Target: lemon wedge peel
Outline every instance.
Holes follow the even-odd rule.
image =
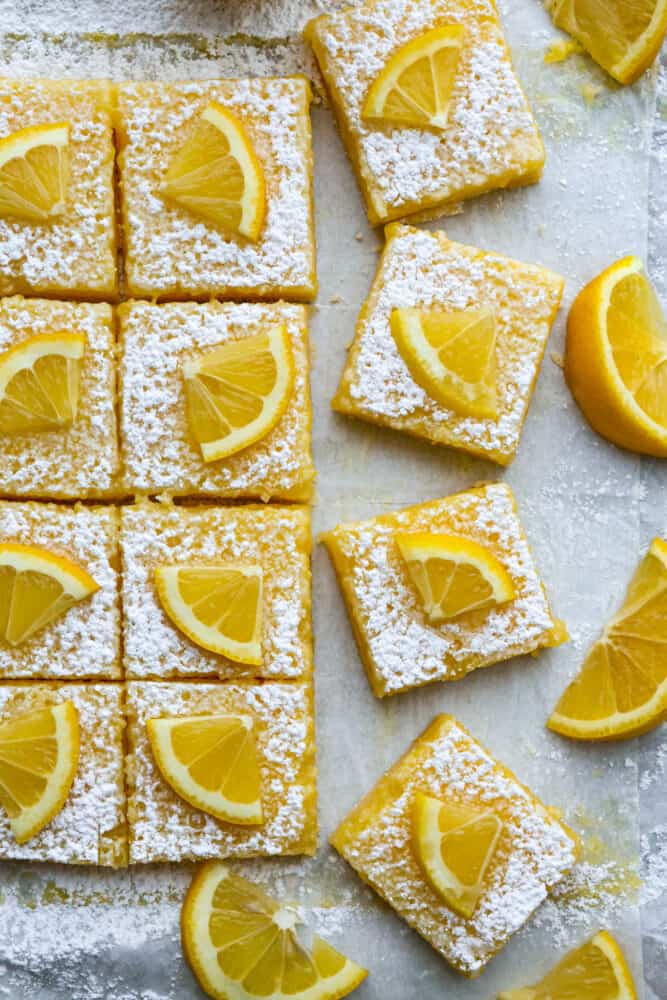
[[[86,342],[85,334],[73,332],[52,332],[27,338],[0,354],[0,433],[17,434],[66,429],[76,420],[79,398],[80,364],[84,354]],[[53,362],[45,359],[64,359],[64,372],[55,372]],[[60,394],[60,399],[53,399],[56,388]]]

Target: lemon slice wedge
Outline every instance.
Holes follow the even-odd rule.
[[[491,810],[484,811],[450,801],[442,801],[418,792],[413,802],[413,847],[418,861],[430,885],[449,907],[466,919],[472,917],[483,890],[483,882],[503,828],[503,823]]]
[[[77,770],[79,755],[79,724],[77,711],[71,700],[0,722],[0,803],[9,817],[10,826],[17,842],[22,845],[45,827],[62,808],[68,796]]]
[[[632,579],[623,606],[607,625],[601,638],[591,648],[578,675],[564,692],[548,722],[549,728],[565,736],[588,740],[605,740],[635,736],[651,729],[667,717],[667,659],[664,654],[667,641],[667,543],[661,539],[655,539]]]
[[[568,315],[565,367],[565,375],[571,390],[584,414],[596,431],[614,443],[628,449],[667,458],[667,326],[661,307],[637,257],[626,257],[606,269],[585,287],[576,298]]]
[[[46,625],[62,615],[76,603],[91,595],[100,588],[93,578],[79,566],[68,559],[39,548],[10,542],[0,543],[0,638],[13,646],[20,644]]]
[[[0,139],[0,216],[9,217],[31,222],[45,222],[64,213],[67,189],[69,129],[68,123],[55,123],[24,128]]]
[[[265,332],[228,343],[198,358],[186,361],[183,367],[188,421],[193,436],[199,445],[204,462],[216,461],[242,450],[264,437],[277,425],[287,408],[294,384],[295,370],[289,337],[285,325],[274,325]]]
[[[495,419],[497,415],[496,380],[496,326],[493,312],[485,308],[447,312],[409,308],[393,309],[390,320],[391,332],[401,355],[416,382],[436,401],[462,415]]]
[[[405,44],[392,54],[369,89],[361,113],[362,119],[372,123],[385,123],[398,126],[442,130],[447,126],[449,105],[465,34],[465,28],[457,23],[432,29]]]
[[[417,532],[408,534],[396,533],[395,540],[429,621],[433,624],[438,624],[470,611],[489,608],[513,599],[515,595],[513,583],[506,569],[487,548],[471,540],[443,534]]]
[[[631,3],[619,3],[614,0],[547,0],[547,7],[556,26],[570,33],[586,48],[595,61],[615,79],[622,84],[632,83],[652,64],[658,54],[667,31],[667,2],[663,0],[637,0]]]
[[[638,1000],[632,977],[622,952],[614,938],[606,931],[601,931],[583,945],[567,954],[537,985],[503,992],[498,995],[499,1000],[576,1000]]]
[[[257,885],[235,874],[225,864],[215,861],[204,865],[195,876],[188,891],[181,914],[181,927],[184,952],[201,986],[208,995],[216,1000],[338,1000],[353,991],[365,978],[368,973],[314,934],[308,947],[297,932],[298,916],[296,911],[273,900]]]
[[[253,719],[249,716],[227,715],[202,715],[198,716],[148,719],[147,729],[154,755],[161,774],[178,795],[193,806],[222,820],[239,824],[262,824],[261,786]]]
[[[81,361],[85,348],[85,334],[61,332],[33,336],[22,341],[0,355],[0,433],[17,434],[58,430],[71,426],[77,415]]]
[[[261,665],[263,571],[260,565],[230,564],[216,565],[180,565],[158,566],[155,571],[157,591],[164,610],[172,621],[191,641],[208,650],[244,664]]]
[[[211,223],[217,225],[228,235],[244,237],[253,242],[258,240],[265,219],[266,205],[264,173],[248,133],[241,121],[217,102],[210,102],[195,124],[189,137],[172,159],[161,187],[162,194],[168,200]]]

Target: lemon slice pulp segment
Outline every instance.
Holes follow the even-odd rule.
[[[67,189],[68,163],[69,127],[67,123],[55,123],[24,128],[0,139],[0,216],[14,218],[30,222],[44,222],[64,212]]]
[[[36,335],[22,341],[0,355],[0,433],[15,434],[59,430],[69,427],[76,418],[78,403],[81,360],[85,349],[85,334],[60,332]]]

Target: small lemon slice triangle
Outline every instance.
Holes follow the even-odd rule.
[[[231,342],[184,364],[187,416],[192,435],[198,444],[205,462],[216,461],[243,450],[267,435],[277,425],[287,408],[294,385],[295,369],[288,333],[284,325],[278,324],[270,327],[264,332]]]
[[[583,945],[570,952],[535,986],[502,992],[498,996],[498,1000],[581,1000],[636,1000],[637,996],[631,974],[619,945],[607,931],[601,931]]]
[[[88,597],[99,589],[99,585],[86,571],[70,560],[41,548],[10,542],[0,543],[0,638],[14,647],[29,638],[49,623],[62,615],[76,603]]]
[[[629,737],[643,733],[667,718],[667,659],[664,652],[667,641],[667,543],[661,539],[655,539],[632,579],[623,606],[606,627],[602,637],[591,648],[578,675],[565,690],[548,722],[548,728],[568,737],[587,740],[605,740]]]
[[[434,400],[462,415],[480,418],[497,418],[496,324],[493,312],[485,307],[448,312],[413,308],[393,309],[390,320],[391,331],[399,351],[413,378]]]
[[[412,533],[396,533],[395,539],[428,620],[434,625],[449,620],[467,612],[490,608],[513,599],[515,592],[511,577],[505,568],[489,549],[472,540],[443,534],[416,532]]]
[[[0,722],[0,803],[9,817],[10,826],[17,842],[22,845],[45,827],[62,808],[68,796],[77,770],[79,755],[79,729],[78,712],[71,700]]]
[[[265,997],[274,1000],[339,1000],[353,991],[366,978],[367,972],[315,935],[307,945],[297,929],[298,919],[296,912],[272,899],[257,885],[237,875],[221,862],[209,862],[199,870],[189,888],[181,914],[181,927],[184,952],[202,988],[215,1000],[258,1000]]]
[[[652,64],[658,54],[667,30],[667,2],[663,0],[637,0],[631,3],[618,3],[613,0],[547,0],[547,7],[556,26],[570,33],[584,46],[596,62],[621,84],[632,83]]]
[[[27,338],[0,355],[0,433],[17,434],[62,430],[70,427],[77,415],[81,360],[84,354],[86,338],[82,333],[57,332],[37,335]]]
[[[195,807],[225,821],[245,825],[263,823],[260,775],[253,718],[249,716],[231,715],[202,715],[198,716],[158,718],[147,720],[147,729],[153,752],[161,774],[178,795]]]
[[[449,105],[465,34],[465,28],[457,23],[431,29],[405,44],[391,55],[369,89],[361,113],[362,119],[372,123],[384,123],[398,126],[442,130],[447,126]]]
[[[419,792],[414,797],[412,818],[413,846],[418,861],[430,885],[449,907],[464,918],[470,918],[475,910],[484,888],[484,879],[496,849],[503,826],[502,820],[491,811],[477,809],[457,802],[440,800]]]
[[[216,225],[229,235],[243,237],[254,242],[258,240],[265,219],[266,205],[264,173],[247,130],[239,118],[216,102],[210,102],[194,125],[188,138],[172,159],[163,181],[161,190],[164,197],[207,221]]]
[[[218,565],[165,565],[156,567],[155,576],[158,595],[163,608],[171,620],[190,640],[206,649],[240,663],[261,665],[263,571],[261,566],[254,564],[227,563]]]
[[[69,128],[68,123],[55,123],[24,128],[0,139],[0,216],[41,224],[64,213],[67,189],[68,167]]]

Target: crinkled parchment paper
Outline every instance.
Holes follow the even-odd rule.
[[[667,944],[664,889],[667,878],[667,818],[662,791],[667,767],[664,735],[658,732],[625,744],[581,747],[546,732],[543,721],[604,622],[619,603],[639,554],[654,534],[667,531],[664,465],[617,451],[590,431],[566,388],[559,365],[567,306],[582,284],[621,253],[648,254],[662,292],[667,293],[667,261],[661,248],[667,219],[667,90],[655,72],[628,89],[615,88],[585,55],[545,65],[544,53],[557,35],[537,0],[504,0],[502,16],[518,68],[544,134],[549,157],[540,185],[483,198],[441,223],[454,238],[551,267],[567,278],[564,306],[551,339],[516,461],[508,470],[338,417],[329,408],[359,308],[374,272],[381,237],[368,228],[358,192],[327,109],[315,107],[316,205],[321,292],[312,319],[315,456],[319,474],[315,530],[503,477],[511,484],[556,612],[567,621],[573,640],[565,647],[477,672],[458,684],[434,686],[381,702],[370,694],[329,562],[320,546],[314,553],[316,668],[322,845],[316,860],[258,861],[237,866],[265,882],[271,891],[302,906],[306,920],[372,972],[358,1000],[461,1000],[493,997],[498,990],[536,979],[559,953],[603,925],[619,933],[645,1000],[667,998]],[[453,712],[503,761],[584,835],[583,863],[477,981],[464,981],[370,892],[325,843],[335,824],[439,711]],[[54,1000],[161,1000],[202,996],[181,957],[178,923],[180,903],[192,871],[188,866],[153,867],[118,873],[4,863],[0,868],[0,998]],[[0,56],[5,74],[178,78],[312,70],[312,61],[297,39],[300,24],[333,4],[324,0],[115,1],[109,0],[0,0]],[[642,969],[639,897],[643,899],[645,973]]]

